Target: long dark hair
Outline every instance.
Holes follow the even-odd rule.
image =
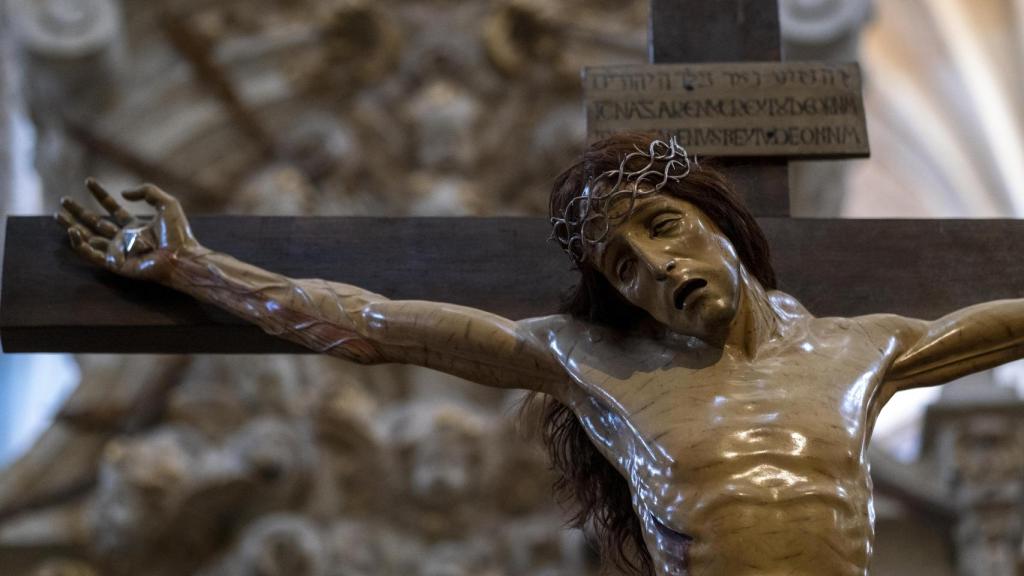
[[[654,576],[653,561],[643,539],[642,525],[633,508],[632,495],[626,480],[594,447],[585,430],[571,409],[549,396],[541,397],[542,436],[557,476],[554,488],[557,499],[571,509],[571,525],[592,530],[604,559],[628,574]],[[724,176],[711,161],[702,159],[700,167],[679,182],[672,182],[662,191],[687,200],[705,213],[731,242],[744,266],[767,290],[777,286],[766,237],[754,218],[738,198]],[[579,283],[568,293],[562,304],[561,312],[589,322],[625,330],[651,318],[645,311],[628,303],[595,267],[586,261],[577,264],[580,275]],[[568,168],[555,180],[550,199],[550,215],[563,215],[569,202],[580,195],[590,178],[620,167],[621,159],[636,149],[647,150],[655,135],[644,133],[629,133],[615,136],[595,143],[586,150],[581,161]]]

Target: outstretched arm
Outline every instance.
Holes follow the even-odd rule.
[[[547,350],[543,340],[532,336],[537,322],[519,323],[482,311],[460,306],[424,301],[394,301],[354,286],[320,280],[295,280],[245,263],[202,247],[192,234],[178,201],[154,186],[144,186],[123,195],[130,200],[145,200],[158,210],[152,222],[135,221],[96,181],[87,184],[95,197],[109,211],[112,220],[102,218],[65,198],[58,220],[67,227],[71,243],[80,254],[96,264],[121,275],[159,282],[222,308],[258,325],[265,331],[314,350],[367,364],[388,362],[409,363],[437,369],[486,385],[551,392],[562,382],[564,372]]]
[[[901,350],[887,373],[886,385],[893,391],[945,383],[960,377],[1024,357],[1024,300],[1001,300],[970,306],[931,322],[897,317],[880,317],[887,333],[895,334]]]

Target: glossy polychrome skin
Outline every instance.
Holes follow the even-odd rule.
[[[899,390],[941,383],[1024,356],[1024,301],[1010,300],[976,305],[931,322],[886,315],[840,318],[814,318],[790,295],[764,289],[746,270],[729,241],[703,212],[677,196],[649,195],[588,256],[627,300],[647,312],[651,321],[628,334],[560,315],[516,322],[475,309],[427,301],[393,301],[350,285],[284,277],[204,248],[192,235],[178,201],[153,185],[124,193],[127,199],[147,201],[158,210],[154,220],[135,220],[94,181],[88,187],[111,215],[105,219],[67,199],[59,216],[76,251],[97,265],[124,276],[162,283],[248,319],[269,332],[315,350],[362,363],[401,362],[437,369],[489,386],[526,389],[549,394],[573,410],[598,450],[627,478],[657,575],[851,575],[867,573],[873,539],[873,514],[866,451],[875,419],[889,398]]]

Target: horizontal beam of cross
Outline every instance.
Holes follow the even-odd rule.
[[[546,240],[549,228],[543,219],[443,219],[194,217],[193,229],[204,244],[265,268],[297,278],[317,277],[354,284],[396,299],[428,299],[478,307],[516,319],[554,313],[561,294],[575,281],[566,256]],[[826,220],[763,218],[761,222],[771,242],[782,289],[796,296],[817,315],[856,315],[884,311],[930,319],[975,302],[1024,296],[1024,266],[1020,265],[1020,246],[1024,245],[1024,224],[1009,220]],[[298,347],[265,335],[240,320],[167,289],[120,279],[90,267],[71,252],[58,225],[45,217],[17,217],[8,219],[0,318],[0,342],[6,352],[227,353],[297,352]]]

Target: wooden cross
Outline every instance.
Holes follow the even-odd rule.
[[[451,302],[485,309],[515,319],[554,313],[561,293],[575,280],[564,253],[546,241],[550,229],[545,218],[273,218],[192,217],[193,229],[204,245],[265,268],[297,278],[317,277],[356,285],[395,299],[422,299]],[[808,220],[788,218],[788,164],[783,157],[732,161],[729,173],[758,213],[771,242],[782,290],[793,294],[817,315],[855,315],[883,311],[929,318],[981,301],[1022,296],[1024,279],[1018,248],[1024,244],[1024,224],[1010,220]],[[0,341],[5,352],[110,352],[221,353],[302,352],[299,348],[217,310],[159,286],[125,281],[91,267],[72,253],[59,226],[48,217],[9,218],[0,307]],[[779,60],[780,50],[777,2],[765,0],[652,0],[651,53],[654,62],[726,62]]]

